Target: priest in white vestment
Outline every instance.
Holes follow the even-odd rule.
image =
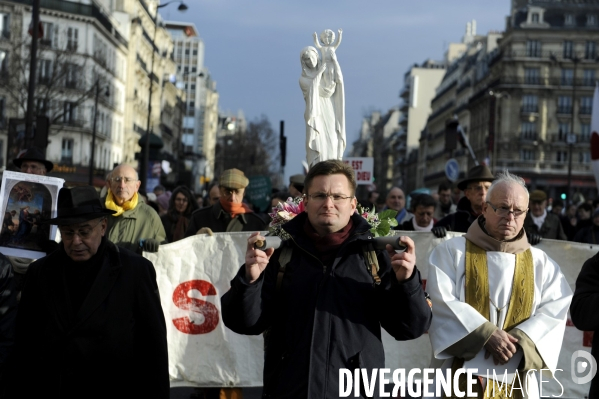
[[[478,397],[493,397],[492,389],[494,382],[486,379],[486,369],[497,368],[497,374],[503,374],[506,369],[518,368],[522,384],[512,380],[514,397],[538,398],[538,372],[525,373],[530,370],[549,369],[554,376],[561,347],[572,292],[558,265],[542,251],[529,245],[523,226],[529,202],[529,195],[522,178],[505,171],[499,174],[488,191],[482,214],[470,227],[465,236],[451,239],[437,246],[431,253],[427,289],[433,304],[433,319],[429,333],[434,355],[432,367],[446,369],[477,366],[482,374],[477,383]],[[526,389],[517,389],[524,385]]]

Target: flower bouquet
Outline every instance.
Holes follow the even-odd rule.
[[[369,208],[365,208],[360,205],[358,205],[356,210],[372,227],[370,231],[376,237],[391,236],[391,229],[399,224],[396,219],[397,211],[389,209],[383,211],[378,214],[370,211]]]
[[[268,214],[271,218],[271,221],[269,225],[269,235],[275,235],[284,240],[291,238],[287,232],[282,227],[282,225],[291,220],[296,216],[304,211],[303,198],[299,197],[294,198],[290,197],[285,202],[281,202],[272,208],[272,212]]]

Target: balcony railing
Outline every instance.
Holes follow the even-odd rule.
[[[572,111],[572,106],[558,106],[557,108],[557,112],[558,114],[562,114],[571,115]]]
[[[590,115],[592,112],[592,106],[582,106],[584,107],[580,107],[579,112],[580,115]]]
[[[521,113],[538,113],[538,105],[536,104],[528,104],[526,105],[522,105],[521,109]]]
[[[537,132],[521,132],[520,135],[520,139],[523,141],[536,141],[538,138],[538,136]]]
[[[83,127],[85,124],[85,120],[79,119],[66,119],[56,123],[64,125],[66,126],[79,127]]]

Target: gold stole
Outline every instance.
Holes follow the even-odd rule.
[[[502,330],[509,331],[531,316],[534,296],[534,275],[532,254],[529,248],[524,252],[516,255],[516,262],[511,295],[505,320]],[[490,301],[487,256],[486,251],[466,239],[465,276],[465,302],[474,308],[486,319],[490,321]],[[494,384],[483,391],[480,379],[474,388],[478,398],[491,399],[510,398],[509,393],[511,389],[511,385],[503,385],[503,390],[499,390],[499,383],[489,378],[486,384]],[[455,357],[452,366],[452,376],[456,370],[463,367],[464,359]],[[459,389],[466,393],[466,377],[463,373],[459,379]],[[515,387],[513,398],[522,398],[521,391]],[[526,383],[520,379],[521,385]],[[453,394],[450,398],[456,398]]]

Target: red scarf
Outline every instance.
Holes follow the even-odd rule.
[[[230,214],[232,218],[235,218],[238,214],[251,213],[254,212],[244,203],[234,203],[225,201],[222,197],[219,200],[221,205],[224,210]]]
[[[353,222],[351,218],[346,226],[340,230],[336,232],[328,234],[325,236],[320,236],[316,231],[307,218],[306,219],[303,229],[306,234],[313,242],[318,252],[323,263],[327,264],[335,258],[338,250],[350,235],[353,229]]]

